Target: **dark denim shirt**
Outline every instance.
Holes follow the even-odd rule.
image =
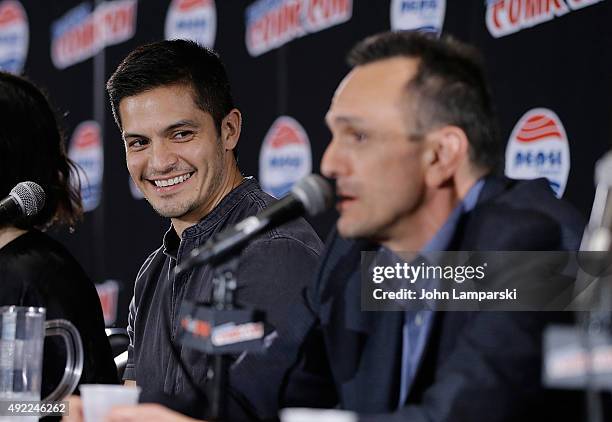
[[[135,380],[144,391],[158,391],[170,395],[185,397],[193,393],[178,363],[172,356],[162,313],[167,315],[172,328],[171,336],[192,377],[200,386],[204,386],[209,359],[204,353],[182,348],[176,340],[179,310],[183,300],[206,301],[211,300],[213,271],[208,265],[194,269],[180,276],[174,276],[173,268],[185,259],[193,248],[203,245],[215,234],[260,211],[275,200],[263,192],[255,180],[249,178],[227,195],[216,208],[197,224],[186,229],[180,241],[172,226],[165,235],[162,246],[147,258],[137,276],[134,295],[130,305],[128,332],[130,336],[129,357],[124,379]],[[230,371],[230,390],[248,402],[260,418],[274,418],[280,405],[281,389],[286,372],[296,360],[299,347],[313,319],[306,307],[303,290],[311,280],[323,245],[313,229],[302,218],[261,234],[241,252],[237,275],[238,281],[236,299],[239,304],[266,311],[268,322],[275,327],[277,335],[264,354],[240,356],[233,364]]]

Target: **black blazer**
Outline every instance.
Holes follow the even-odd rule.
[[[404,406],[398,411],[401,363],[403,312],[360,312],[360,251],[374,249],[378,246],[361,241],[348,241],[333,233],[314,287],[308,296],[318,320],[298,367],[311,369],[313,376],[307,379],[290,379],[288,390],[291,405],[330,405],[317,403],[315,391],[328,391],[330,379],[341,408],[357,411],[362,420],[401,421],[475,421],[577,420],[581,411],[580,397],[577,393],[554,392],[541,387],[542,333],[544,326],[552,322],[571,321],[570,313],[517,312],[435,312],[425,348]],[[461,218],[449,250],[572,250],[578,248],[583,228],[582,218],[571,206],[555,198],[544,180],[518,181],[488,177],[475,209]],[[312,353],[317,340],[324,341],[325,353],[318,356]]]

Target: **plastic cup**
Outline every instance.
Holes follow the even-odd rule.
[[[287,408],[280,411],[280,416],[281,422],[312,422],[314,421],[319,422],[357,422],[357,415],[352,412],[333,409],[292,408]]]
[[[138,399],[141,389],[136,386],[110,385],[104,384],[84,384],[79,387],[82,401],[84,418],[84,422],[103,422],[106,415],[114,406],[135,405],[138,403]]]

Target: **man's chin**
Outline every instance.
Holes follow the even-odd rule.
[[[189,212],[189,209],[181,208],[168,208],[158,207],[154,205],[149,201],[155,212],[162,217],[167,218],[181,218]]]
[[[353,222],[344,221],[342,217],[337,221],[337,225],[336,225],[338,232],[342,237],[347,239],[362,238],[365,236],[365,232],[362,226]]]

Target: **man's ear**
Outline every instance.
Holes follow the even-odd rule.
[[[446,126],[431,132],[426,136],[426,140],[427,145],[424,153],[425,163],[425,180],[426,184],[432,187],[438,187],[444,184],[454,177],[459,170],[461,165],[468,159],[469,149],[469,142],[465,133],[461,128],[454,126]]]
[[[226,151],[232,150],[236,147],[241,131],[242,118],[239,109],[234,108],[224,117],[221,123],[221,140]]]

